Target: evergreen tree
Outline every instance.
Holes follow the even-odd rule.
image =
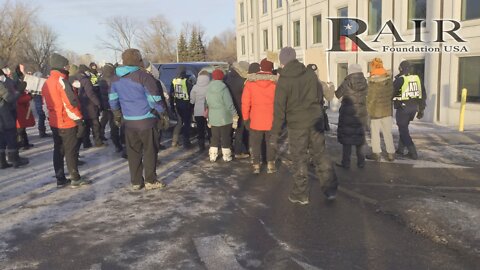
[[[203,45],[202,35],[199,34],[198,37],[198,61],[206,61],[206,50],[204,44]]]
[[[199,61],[198,58],[198,46],[199,48],[198,41],[198,34],[196,28],[193,28],[191,33],[189,47],[189,60],[192,61]]]
[[[185,62],[189,60],[189,48],[188,50],[186,39],[183,32],[182,32],[178,40],[177,46],[177,50],[179,61],[180,62]]]

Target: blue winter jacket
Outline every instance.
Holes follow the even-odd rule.
[[[135,66],[121,66],[116,69],[116,75],[113,79],[109,95],[109,103],[113,111],[121,110],[126,127],[136,129],[142,130],[151,128],[155,125],[158,118],[158,114],[164,112],[164,108],[161,102],[162,101],[160,93],[161,89],[158,89],[156,82],[153,76]]]

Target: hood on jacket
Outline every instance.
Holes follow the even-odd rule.
[[[248,74],[247,79],[248,81],[252,81],[252,82],[264,80],[265,81],[271,81],[275,82],[278,80],[278,76],[274,75],[270,73],[256,73],[252,74]]]
[[[236,72],[237,74],[243,78],[247,78],[249,65],[247,62],[243,61],[239,62],[237,62],[233,63],[232,68],[232,70]]]
[[[368,82],[375,82],[373,83],[379,82],[383,82],[388,80],[391,79],[391,72],[389,71],[386,72],[388,73],[381,75],[374,75],[368,78]]]
[[[212,80],[211,82],[210,80],[208,91],[215,92],[213,93],[218,93],[224,91],[226,88],[228,92],[228,89],[226,85],[223,81],[219,80]]]
[[[363,73],[362,73],[359,72],[348,75],[345,79],[345,80],[349,80],[353,88],[354,89],[367,90],[368,88],[367,80],[365,78],[363,74]]]
[[[307,72],[307,69],[304,64],[301,63],[296,59],[289,62],[280,70],[279,71],[280,75],[286,77],[299,77]]]
[[[207,75],[202,75],[198,76],[196,85],[204,87],[208,85],[210,82],[210,77]]]
[[[140,68],[137,66],[119,66],[121,67],[117,67],[115,71],[116,75],[120,77],[123,77],[129,74],[139,70]]]

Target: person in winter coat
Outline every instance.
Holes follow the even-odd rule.
[[[409,132],[409,123],[414,120],[416,114],[417,119],[423,119],[426,104],[426,89],[420,77],[412,72],[411,64],[407,61],[400,62],[399,70],[400,72],[395,78],[393,83],[394,93],[394,106],[396,110],[396,121],[400,135],[400,139],[398,144],[398,148],[396,152],[399,155],[404,155],[405,146],[408,150],[407,157],[415,160],[418,159],[417,150]]]
[[[236,109],[240,117],[237,130],[235,131],[234,146],[234,154],[237,159],[245,158],[249,158],[248,149],[249,149],[247,140],[248,136],[248,132],[245,128],[244,122],[242,118],[242,111],[241,113],[242,105],[241,103],[244,86],[248,72],[249,64],[244,61],[233,63],[229,71],[224,80],[225,83],[229,89]]]
[[[365,156],[363,149],[366,141],[365,136],[366,128],[368,119],[366,103],[366,98],[368,90],[368,85],[363,73],[360,65],[356,64],[351,64],[348,69],[348,75],[344,80],[335,93],[338,99],[342,98],[340,107],[337,134],[337,139],[343,146],[342,162],[336,165],[346,169],[350,169],[350,159],[352,150],[352,146],[356,146],[357,164],[358,168],[364,168],[365,164]]]
[[[190,133],[192,116],[192,106],[190,103],[190,94],[192,89],[192,85],[187,75],[185,66],[179,66],[177,72],[177,76],[172,80],[170,92],[171,101],[171,107],[177,114],[177,124],[174,129],[173,133],[172,144],[173,147],[177,147],[178,143],[179,135],[182,134],[183,138],[183,146],[187,149],[191,147],[190,137]]]
[[[315,73],[297,60],[295,48],[285,47],[280,51],[279,58],[282,68],[279,72],[280,76],[276,86],[274,108],[274,118],[272,128],[272,140],[276,141],[280,134],[285,123],[288,131],[289,148],[292,157],[294,173],[294,185],[288,198],[290,202],[304,205],[309,203],[308,163],[310,150],[315,168],[316,175],[320,181],[322,191],[328,200],[335,200],[338,183],[332,163],[329,159],[325,147],[325,143],[322,102],[323,96],[319,96],[318,79]]]
[[[123,151],[123,147],[120,140],[120,131],[119,127],[115,124],[114,119],[113,113],[110,107],[109,102],[109,94],[112,80],[115,73],[115,68],[112,63],[107,63],[103,68],[103,72],[101,76],[98,81],[101,96],[100,100],[103,108],[102,115],[100,120],[101,134],[105,134],[105,128],[108,122],[110,129],[110,137],[112,141],[115,146],[116,152],[118,153]]]
[[[253,163],[253,174],[260,174],[261,162],[262,142],[265,141],[266,145],[267,173],[274,173],[276,170],[275,162],[276,156],[275,146],[271,140],[271,131],[273,119],[274,101],[277,76],[272,74],[273,68],[273,63],[264,58],[260,63],[261,69],[260,73],[248,74],[242,97],[242,110],[243,118],[250,131],[249,136],[250,154],[251,152]]]
[[[5,169],[13,166],[16,168],[28,164],[28,159],[19,156],[16,138],[16,110],[15,112],[16,102],[26,85],[24,82],[19,85],[21,91],[17,91],[14,82],[3,72],[6,67],[6,63],[0,58],[0,169]],[[8,163],[7,160],[7,155],[8,157]]]
[[[161,113],[165,111],[160,94],[161,89],[158,88],[154,78],[143,69],[144,65],[140,51],[136,49],[127,49],[122,54],[122,59],[124,66],[117,67],[115,71],[116,75],[113,79],[109,96],[109,103],[114,115],[116,124],[124,123],[125,129],[125,133],[127,153],[132,186],[133,190],[141,190],[144,186],[146,190],[159,189],[164,188],[165,184],[157,180],[156,169],[158,154],[157,128],[156,126]]]
[[[69,63],[66,58],[58,54],[54,53],[50,58],[50,66],[52,69],[49,77],[43,86],[42,91],[48,111],[49,117],[49,123],[52,131],[54,144],[53,162],[58,189],[65,186],[70,182],[66,177],[64,170],[64,158],[66,161],[71,180],[71,186],[73,188],[91,184],[91,181],[85,179],[80,176],[78,168],[78,143],[79,139],[83,138],[85,131],[85,125],[83,122],[83,117],[79,107],[80,102],[71,85],[68,80],[68,75]]]
[[[194,115],[197,126],[198,139],[199,151],[205,151],[205,138],[207,132],[208,134],[208,139],[210,139],[210,130],[207,126],[207,120],[205,116],[205,107],[206,97],[208,86],[210,82],[210,77],[208,71],[201,71],[198,76],[196,84],[193,87],[190,97],[190,101],[194,106]]]
[[[380,134],[382,132],[387,152],[387,160],[391,162],[395,160],[395,150],[392,133],[392,114],[393,108],[392,104],[393,92],[393,82],[390,74],[383,68],[383,61],[379,58],[374,58],[370,64],[370,76],[368,80],[367,109],[370,120],[372,153],[365,157],[370,160],[381,161],[381,147]]]
[[[28,150],[35,145],[29,143],[28,134],[27,136],[26,128],[35,126],[35,120],[34,116],[30,107],[30,103],[32,99],[31,95],[25,92],[23,92],[17,101],[17,119],[16,123],[17,133],[17,143],[19,148],[23,147],[24,150]]]
[[[238,115],[234,105],[228,88],[223,81],[224,75],[223,70],[215,69],[212,74],[212,81],[209,83],[206,96],[206,103],[208,110],[208,122],[211,127],[212,133],[209,152],[210,161],[215,162],[218,156],[218,148],[221,147],[222,151],[223,160],[227,162],[232,161],[231,143],[232,143],[231,139],[232,127],[236,128],[238,119]]]
[[[46,127],[45,122],[47,119],[46,115],[43,108],[43,103],[44,105],[42,93],[41,91],[33,91],[31,92],[34,103],[35,109],[38,116],[37,123],[37,125],[39,133],[40,138],[52,137],[50,136],[52,135],[46,132]],[[42,80],[44,80],[41,72],[36,72],[32,75],[39,78]],[[41,90],[41,87],[40,89],[37,90]]]
[[[103,142],[100,131],[100,123],[98,118],[101,106],[100,100],[94,90],[90,79],[90,75],[89,68],[84,65],[80,65],[78,73],[77,78],[80,83],[79,93],[79,97],[81,105],[82,114],[86,124],[86,129],[85,136],[83,140],[83,148],[89,148],[93,145],[90,140],[90,130],[93,134],[94,142],[96,147],[102,147],[106,146]]]

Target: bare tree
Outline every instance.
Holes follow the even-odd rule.
[[[108,32],[105,37],[100,39],[101,43],[99,47],[103,49],[107,49],[111,50],[115,52],[122,52],[127,49],[135,46],[137,42],[138,34],[141,24],[136,20],[132,18],[125,16],[115,16],[107,19],[105,23],[107,27]]]
[[[144,29],[139,35],[139,39],[140,47],[145,55],[147,59],[153,62],[159,62],[164,63],[169,62],[173,62],[176,60],[175,45],[175,41],[176,39],[173,33],[173,29],[171,25],[163,15],[159,15],[147,21],[147,25]]]
[[[80,55],[77,53],[73,51],[69,50],[66,50],[61,52],[61,54],[67,58],[69,60],[70,64],[77,64],[77,66],[80,62]]]
[[[207,60],[212,61],[221,61],[232,62],[236,61],[236,39],[235,30],[229,29],[223,32],[219,35],[214,37],[209,43],[207,49]]]
[[[35,18],[34,13],[37,9],[29,5],[22,1],[17,1],[14,3],[8,0],[2,5],[0,12],[0,57],[6,61],[11,62],[12,58],[16,58],[17,48],[22,38],[29,28]]]
[[[21,42],[21,48],[23,62],[32,66],[35,71],[40,71],[45,74],[48,69],[48,60],[50,56],[53,52],[57,50],[57,46],[58,36],[49,26],[41,24],[34,24],[25,34]]]

